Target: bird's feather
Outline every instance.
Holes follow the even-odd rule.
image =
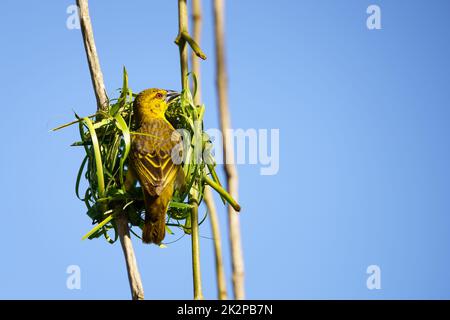
[[[176,179],[178,174],[179,166],[175,164],[172,158],[172,152],[176,152],[181,146],[181,137],[170,124],[163,119],[155,119],[140,127],[132,140],[132,153],[130,157],[134,168],[143,187],[150,195],[155,196],[160,195],[164,189]]]

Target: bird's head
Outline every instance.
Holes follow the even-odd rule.
[[[169,105],[174,99],[180,95],[180,94],[174,91],[161,89],[151,88],[153,89],[147,89],[139,93],[136,97],[134,101],[134,109],[137,114],[141,119],[149,117],[152,118],[164,118],[164,115]]]

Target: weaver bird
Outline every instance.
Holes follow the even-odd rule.
[[[184,174],[175,155],[181,153],[181,136],[165,118],[165,113],[171,101],[180,95],[173,91],[158,89],[147,89],[138,94],[135,98],[133,108],[135,120],[136,130],[132,137],[130,156],[130,168],[140,183],[143,191],[145,208],[145,219],[142,237],[143,243],[154,243],[160,245],[165,236],[166,212],[175,188],[182,185],[184,180]]]

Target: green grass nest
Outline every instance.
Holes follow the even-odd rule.
[[[87,117],[80,117],[75,113],[76,120],[53,130],[57,130],[78,123],[80,139],[71,146],[83,147],[86,154],[80,165],[76,180],[75,192],[77,197],[86,204],[87,214],[95,226],[82,239],[104,237],[109,243],[114,243],[118,239],[117,227],[114,219],[119,212],[127,214],[131,233],[140,238],[133,229],[138,228],[142,229],[144,222],[143,218],[144,210],[141,187],[137,184],[126,189],[125,184],[128,167],[127,161],[131,146],[131,138],[135,129],[133,122],[133,101],[136,96],[128,86],[128,76],[124,68],[123,79],[123,85],[120,91],[119,98],[110,100],[107,111],[99,111],[95,114]],[[203,130],[203,117],[205,110],[205,105],[195,106],[191,93],[188,89],[183,91],[179,97],[171,103],[166,113],[167,120],[177,129],[181,129],[185,151],[182,166],[185,176],[185,187],[181,190],[175,190],[167,214],[167,231],[173,235],[172,227],[178,227],[185,233],[190,234],[190,215],[193,203],[200,204],[203,198],[204,187],[207,183],[220,194],[223,201],[229,203],[239,212],[239,206],[221,186],[215,170],[215,161],[211,154],[212,144],[208,136]],[[83,192],[80,187],[83,177],[87,182],[87,187]],[[194,87],[196,82],[194,76]]]

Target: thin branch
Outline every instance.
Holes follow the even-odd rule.
[[[198,213],[198,204],[195,199],[194,199],[189,202],[194,206],[191,210],[191,225],[192,257],[193,276],[194,296],[194,300],[203,300],[202,285],[200,266],[200,259],[199,236]]]
[[[198,197],[194,194],[190,194],[190,204],[193,205],[191,212],[191,224],[192,232],[191,236],[192,246],[192,263],[193,277],[194,299],[199,300],[203,299],[200,264],[199,236],[198,219]],[[182,89],[184,90],[188,88],[188,53],[185,38],[183,34],[188,32],[188,16],[186,0],[178,0],[178,7],[179,29],[178,34],[182,41],[176,41],[179,47],[180,55],[181,78],[182,84]]]
[[[202,17],[201,0],[192,0],[192,11],[193,33],[193,37],[197,44],[201,44],[202,21]],[[196,94],[194,97],[194,105],[200,105],[202,96],[201,83],[201,75],[200,62],[197,58],[196,59],[197,55],[194,51],[191,56],[192,71],[195,75],[197,79],[197,88]]]
[[[95,43],[94,38],[92,26],[89,14],[88,0],[77,0],[77,5],[79,9],[79,15],[81,30],[84,42],[84,46],[87,57],[90,72],[99,111],[100,110],[107,110],[108,106],[108,100],[104,83],[103,76],[100,66]]]
[[[205,186],[204,199],[210,219],[211,226],[214,245],[215,262],[218,297],[221,300],[227,300],[227,295],[226,280],[223,260],[221,239],[220,226],[215,203],[214,200],[213,195],[209,187]],[[202,25],[202,13],[201,0],[192,0],[192,7],[193,37],[197,45],[200,45],[201,41]],[[200,105],[202,100],[201,95],[202,94],[201,87],[201,73],[200,62],[197,58],[198,54],[194,51],[191,56],[192,70],[197,79],[197,86],[196,94],[194,98],[194,105]]]
[[[97,101],[98,110],[103,111],[108,111],[108,99],[106,93],[103,77],[100,66],[95,44],[88,6],[88,0],[77,0],[77,4],[79,8],[79,12],[81,31],[83,36],[84,44],[95,94]],[[137,300],[144,299],[144,292],[140,275],[137,265],[136,259],[129,232],[127,218],[122,212],[116,217],[117,228],[126,263],[130,287],[133,300]]]
[[[224,168],[227,179],[227,185],[229,192],[234,199],[238,202],[238,177],[236,168],[234,164],[234,152],[232,143],[233,141],[230,135],[231,122],[228,105],[228,91],[225,61],[224,20],[224,0],[214,0],[214,19],[215,31],[216,53],[216,67],[217,77],[216,81],[219,105],[220,125],[223,136],[223,152],[225,160]],[[228,207],[229,239],[230,243],[232,262],[233,278],[232,276],[234,298],[240,300],[245,298],[244,281],[244,265],[241,241],[240,224],[239,217],[231,206]]]
[[[179,48],[180,56],[180,62],[181,76],[182,88],[183,90],[188,87],[188,53],[186,45],[186,41],[179,41],[175,40]],[[178,10],[179,26],[179,30],[177,39],[179,39],[181,34],[188,31],[188,20],[186,0],[178,0]]]
[[[218,298],[221,300],[227,300],[227,293],[225,271],[223,261],[222,247],[221,240],[220,226],[218,217],[216,207],[211,189],[209,187],[205,187],[204,198],[205,203],[208,210],[211,226],[213,238],[215,255],[215,259],[216,273],[217,282]]]
[[[133,248],[130,236],[127,217],[122,213],[117,216],[116,220],[119,237],[126,263],[128,276],[132,297],[133,300],[144,300],[144,292],[135,254]]]
[[[193,51],[196,55],[197,56],[203,60],[206,60],[207,58],[200,47],[194,39],[190,36],[188,32],[184,31],[182,31],[178,36],[175,41],[176,44],[181,44],[179,43],[183,41],[188,42],[188,43]]]

